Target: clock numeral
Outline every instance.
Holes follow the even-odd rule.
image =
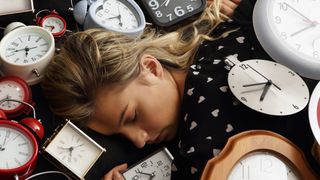
[[[282,20],[280,16],[276,16],[275,19],[275,23],[277,24],[281,24]]]
[[[245,102],[247,102],[247,99],[245,97],[241,97],[240,99]]]
[[[240,64],[239,67],[244,70],[248,69],[250,67],[245,64]]]
[[[278,4],[280,8],[280,10],[287,11],[288,9],[288,7],[286,3],[278,3]]]
[[[160,161],[157,161],[157,165],[160,166],[164,165],[163,164],[162,160],[158,160]]]
[[[272,168],[273,164],[271,159],[267,158],[261,158],[260,161],[260,171],[266,173],[270,173],[273,171],[269,170]]]
[[[298,106],[294,104],[292,104],[293,108],[298,109],[299,109],[299,106]]]
[[[19,44],[14,42],[13,42],[10,44],[17,47]]]
[[[185,13],[185,12],[181,6],[176,6],[178,7],[175,7],[174,11],[175,15],[179,17],[184,15]]]
[[[149,8],[150,6],[152,10],[157,10],[159,7],[159,2],[156,0],[151,0],[148,2]]]
[[[295,73],[291,71],[289,71],[287,72],[293,76],[295,76]]]
[[[138,177],[140,176],[136,175],[132,177],[132,180],[138,180],[140,178]]]
[[[191,12],[195,9],[191,6],[193,5],[188,5],[187,8],[188,12]]]
[[[147,162],[143,162],[140,166],[143,168],[146,168],[148,166]]]

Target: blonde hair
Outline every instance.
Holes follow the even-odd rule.
[[[63,45],[60,53],[54,56],[47,69],[42,83],[42,87],[45,95],[54,114],[60,117],[70,119],[79,124],[83,125],[87,122],[94,111],[95,101],[96,95],[98,90],[106,86],[118,83],[124,84],[138,76],[139,72],[139,61],[142,54],[149,54],[155,57],[166,67],[175,68],[181,70],[186,70],[192,61],[194,55],[200,43],[204,40],[214,40],[208,35],[218,24],[227,18],[219,12],[220,0],[215,0],[203,13],[200,18],[191,24],[176,31],[168,33],[156,33],[154,29],[150,28],[146,28],[145,32],[139,37],[135,38],[112,32],[101,29],[92,29],[75,33],[67,38]]]

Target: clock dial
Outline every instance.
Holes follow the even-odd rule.
[[[318,83],[314,89],[311,96],[309,106],[308,112],[309,120],[310,125],[314,136],[319,145],[320,143],[320,83]]]
[[[171,176],[171,165],[173,158],[170,152],[165,148],[164,148],[157,151],[148,157],[142,160],[138,163],[137,164],[132,166],[133,167],[129,167],[127,171],[123,173],[124,178],[127,180],[137,179],[146,180],[170,180]]]
[[[320,7],[320,0],[271,0],[267,1],[263,0],[257,0],[254,7],[253,14],[253,24],[255,32],[259,41],[268,54],[275,60],[290,68],[302,76],[303,76],[313,79],[320,79],[320,73],[319,69],[320,65],[320,45],[319,41],[320,37],[319,30],[320,32],[320,14],[317,12]]]
[[[274,4],[272,10],[272,17],[275,33],[281,38],[282,38],[287,45],[291,47],[293,51],[297,51],[303,54],[303,55],[312,57],[320,60],[320,45],[318,41],[320,37],[319,30],[320,32],[320,15],[316,9],[320,9],[320,0],[292,0],[288,1],[282,0],[274,0],[273,2]]]
[[[20,34],[15,37],[12,37],[9,41],[8,39],[7,45],[3,48],[5,48],[5,52],[4,55],[7,60],[8,61],[13,64],[21,65],[25,65],[34,63],[37,61],[47,53],[49,49],[50,45],[48,41],[40,34],[36,33],[23,33],[25,34]]]
[[[58,33],[62,31],[65,31],[63,30],[67,27],[65,27],[65,23],[59,18],[54,16],[51,16],[47,17],[47,18],[43,20],[42,25],[44,28],[48,30],[52,33]]]
[[[172,0],[143,0],[143,1],[146,5],[149,11],[150,10],[153,14],[152,18],[153,17],[162,24],[166,24],[169,25],[173,24],[175,20],[180,18],[183,17],[183,19],[189,16],[189,14],[193,14],[194,12],[195,11],[200,12],[198,11],[204,4],[205,3],[201,0],[186,0],[182,1]]]
[[[18,83],[14,81],[4,80],[6,81],[0,81],[0,98],[1,100],[8,99],[13,99],[21,101],[24,101],[26,95],[24,91],[24,88]],[[12,110],[18,108],[21,104],[22,103],[10,101],[5,101],[0,104],[0,108],[4,110]]]
[[[309,100],[309,91],[307,86],[301,77],[297,74],[283,65],[273,62],[265,60],[248,60],[237,64],[230,70],[228,77],[229,86],[233,94],[243,103],[256,111],[272,115],[289,115],[300,111],[305,108]]]
[[[28,162],[32,157],[35,151],[34,146],[30,138],[23,132],[9,125],[0,124],[0,160],[1,158],[0,165],[0,169],[12,169],[17,168]]]
[[[292,169],[287,165],[278,157],[274,154],[270,153],[266,151],[256,151],[258,152],[251,153],[243,157],[233,168],[227,180],[257,180],[255,179],[264,180],[276,179],[287,180],[294,180],[298,178]]]
[[[97,19],[99,19],[100,23],[117,29],[126,30],[134,29],[138,27],[138,20],[134,13],[132,12],[133,10],[131,9],[125,4],[118,0],[109,0],[105,2],[104,1],[104,5],[99,7],[96,13]]]
[[[74,125],[68,122],[59,132],[52,140],[45,149],[45,151],[55,158],[62,164],[73,172],[76,176],[80,177],[84,177],[85,175],[94,163],[104,150],[104,149],[97,144]]]

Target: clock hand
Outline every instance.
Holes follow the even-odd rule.
[[[259,85],[263,85],[267,83],[268,82],[260,82],[262,83],[257,83],[247,84],[243,85],[243,87],[247,87]]]
[[[166,0],[159,6],[164,6],[162,5],[168,6],[168,5],[170,2],[170,0]]]
[[[246,65],[261,76],[268,81],[271,80],[269,79],[262,74],[258,71],[252,67],[248,64]],[[281,88],[275,84],[273,82],[272,85],[274,85],[277,89],[281,90]]]
[[[121,26],[122,28],[123,24],[121,20],[121,14],[120,10],[119,5],[117,6],[118,12],[119,15],[117,16],[119,20],[119,26]]]
[[[316,27],[317,25],[318,24],[314,22],[310,22],[312,23],[306,27],[303,28],[295,32],[290,35],[292,37],[304,31],[313,27]]]
[[[139,170],[138,169],[137,173],[147,175],[150,177],[150,180],[155,176],[154,173],[150,174],[151,173],[146,173]]]
[[[260,101],[263,101],[265,97],[265,96],[269,89],[272,84],[273,84],[271,80],[268,80],[268,81],[264,87],[263,91],[260,97]]]
[[[311,20],[300,12],[290,5],[288,3],[284,2],[284,4],[285,4],[294,11],[305,19],[311,22],[314,22]]]

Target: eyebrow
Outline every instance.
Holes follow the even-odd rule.
[[[120,116],[119,125],[120,127],[121,125],[122,124],[123,124],[125,112],[127,111],[128,105],[128,103],[121,112]]]

